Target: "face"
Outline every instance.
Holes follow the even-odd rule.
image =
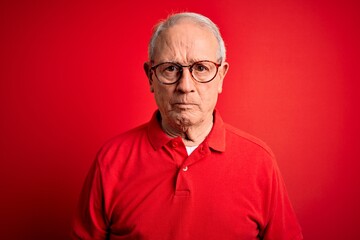
[[[211,82],[205,83],[196,82],[192,77],[189,68],[184,68],[181,79],[176,83],[172,85],[165,85],[159,82],[153,72],[149,71],[150,67],[163,62],[175,62],[186,66],[201,60],[209,60],[218,63],[218,43],[212,31],[185,20],[168,29],[161,33],[156,42],[153,63],[145,63],[145,69],[150,81],[150,88],[153,93],[163,121],[168,125],[177,128],[185,128],[200,125],[207,122],[212,121],[212,115],[217,101],[218,95],[222,90],[223,79],[227,71],[228,67],[228,63],[223,63],[216,76]]]

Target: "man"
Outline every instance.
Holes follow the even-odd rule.
[[[117,137],[105,145],[98,155],[86,180],[74,224],[73,239],[144,239],[155,240],[248,239],[302,239],[301,231],[289,201],[283,182],[271,151],[260,141],[224,123],[215,107],[229,65],[225,60],[225,47],[217,27],[206,17],[193,13],[181,13],[170,16],[166,21],[157,24],[149,45],[149,61],[143,65],[158,107],[150,122]]]

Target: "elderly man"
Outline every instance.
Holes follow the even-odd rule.
[[[215,107],[218,95],[222,90],[223,81],[230,65],[225,60],[225,47],[219,31],[212,21],[201,15],[193,13],[181,13],[173,15],[156,26],[149,45],[149,61],[143,65],[158,107],[149,123],[142,125],[115,138],[105,145],[99,153],[86,180],[80,200],[79,208],[74,222],[73,239],[138,239],[161,240],[257,239],[302,239],[301,231],[291,206],[281,177],[271,152],[267,146],[257,139],[224,123]]]

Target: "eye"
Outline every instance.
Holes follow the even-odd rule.
[[[165,71],[168,72],[172,72],[179,71],[179,68],[175,65],[168,65],[163,67],[166,67],[162,70],[165,72]]]
[[[198,72],[210,71],[209,70],[209,69],[206,65],[199,63],[198,63],[194,65],[193,69]]]

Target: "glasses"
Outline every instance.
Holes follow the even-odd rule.
[[[184,66],[177,63],[171,62],[167,62],[161,63],[151,67],[151,70],[154,71],[155,75],[159,81],[163,84],[168,85],[174,84],[180,80],[182,76],[183,72],[183,68],[188,67],[191,74],[192,78],[198,82],[203,83],[207,83],[213,80],[217,76],[218,68],[222,65],[208,60],[204,60],[202,61],[197,61],[190,65]]]

